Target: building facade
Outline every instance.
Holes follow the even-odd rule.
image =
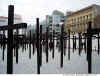
[[[88,22],[91,21],[92,23],[92,28],[100,28],[100,25],[95,24],[98,22],[96,22],[97,20],[96,21],[97,18],[100,14],[100,6],[98,5],[92,5],[90,6],[89,6],[80,10],[67,15],[67,18],[65,22],[65,31],[67,34],[69,28],[70,30],[70,32],[73,33],[86,33],[87,31],[88,26]]]
[[[44,21],[40,22],[40,25],[42,25],[42,33],[46,33],[46,28],[47,28],[46,24],[46,20],[42,20]]]
[[[53,30],[55,30],[56,33],[60,33],[61,31],[61,25],[59,24],[64,23],[65,18],[64,13],[61,12],[57,10],[54,10],[52,14],[53,15],[47,15],[46,18],[46,25],[47,25],[49,29],[49,33],[50,31],[52,34]]]
[[[8,25],[8,17],[2,16],[0,16],[0,26],[7,25]],[[23,21],[22,22],[22,17],[19,15],[15,14],[14,17],[14,24],[18,23],[22,23]]]
[[[53,20],[52,24],[53,28],[52,26],[53,30],[55,30],[56,33],[60,33],[61,31],[61,25],[62,27],[61,23],[64,23],[65,18],[64,13],[61,12],[57,10],[55,10],[54,12],[53,10],[52,17],[52,22]]]
[[[46,27],[45,28],[49,27],[47,28],[49,28],[49,32],[52,32],[52,16],[48,15],[46,15]],[[45,29],[45,31],[46,31],[46,30]]]
[[[8,25],[8,17],[4,16],[0,16],[0,26],[3,26]],[[17,14],[15,14],[14,17],[14,24],[18,23],[22,23],[23,21],[21,16]],[[20,29],[19,32],[20,33],[23,31]],[[1,35],[3,32],[4,31],[0,31]],[[5,32],[6,34],[7,37],[7,31]],[[15,30],[14,29],[14,31],[15,31]]]

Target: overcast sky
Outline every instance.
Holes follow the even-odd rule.
[[[11,4],[15,5],[15,13],[20,14],[21,14],[25,21],[27,21],[29,23],[35,23],[35,18],[37,17],[41,18],[39,19],[41,20],[45,19],[45,15],[52,14],[52,11],[56,9],[65,13],[67,12],[65,11],[72,10],[70,11],[75,11],[90,5],[93,4],[95,4],[100,5],[100,0],[7,0],[9,1],[5,0],[0,0],[0,15],[4,15],[4,16],[6,15],[7,17],[8,5]]]

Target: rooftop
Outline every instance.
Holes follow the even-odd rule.
[[[67,15],[68,16],[72,16],[70,15],[76,14],[82,11],[86,10],[90,8],[92,8],[96,6],[100,6],[100,5],[93,4],[89,6],[79,10]]]

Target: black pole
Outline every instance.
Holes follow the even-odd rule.
[[[52,57],[54,60],[54,57],[55,45],[54,46],[55,42],[54,38],[55,36],[55,30],[53,30],[53,46]]]
[[[29,44],[29,59],[31,59],[31,29],[30,31],[30,37],[29,41],[30,39]]]
[[[85,54],[87,50],[85,49],[87,48],[86,45],[86,36],[84,36],[85,39],[84,44]]]
[[[16,62],[18,65],[18,42],[16,45]]]
[[[40,65],[42,65],[42,25],[40,25]]]
[[[4,58],[5,48],[5,31],[3,31],[3,50],[2,55],[3,55],[2,59],[4,62]]]
[[[32,42],[33,48],[33,54],[34,56],[35,44],[35,34],[33,34],[33,38]]]
[[[68,60],[70,60],[70,30],[68,30],[68,34],[69,36],[68,39],[69,37],[68,44]]]
[[[99,41],[99,32],[98,35],[98,56],[99,54],[99,48],[100,50]]]
[[[46,37],[46,62],[48,62],[48,28],[47,26]]]
[[[18,47],[19,41],[18,37],[19,31],[20,30],[16,29],[16,37],[15,35],[16,39],[15,37],[16,40],[13,40],[17,43],[15,44],[16,46],[16,62],[18,65]]]
[[[74,53],[75,45],[74,40],[75,42],[74,37],[75,39],[74,35],[73,33],[73,51]]]
[[[64,51],[64,56],[66,56],[66,40],[63,35],[63,39],[65,40],[63,41],[63,46],[64,46],[63,51]],[[64,34],[63,34],[64,35]]]
[[[92,65],[91,67],[92,63],[91,65],[92,59],[92,55],[91,57],[92,53],[92,40],[91,27],[91,22],[89,22],[89,26],[87,30],[88,37],[87,38],[87,52],[88,64],[88,73],[91,73],[92,71]]]
[[[79,55],[80,57],[81,49],[81,33],[79,33]]]
[[[5,50],[5,45],[3,45],[3,50],[2,55],[2,59],[4,62],[4,58]]]
[[[75,37],[75,51],[76,49],[76,35]]]
[[[18,46],[19,42],[18,35],[19,32],[17,28],[16,33],[15,39],[17,40],[13,40],[17,43],[15,43],[16,47],[16,62],[18,65]]]
[[[36,33],[37,31],[37,73],[40,74],[40,63],[39,65],[40,61],[40,56],[39,52],[40,54],[39,45],[39,18],[35,19],[37,20],[37,28]]]
[[[60,39],[61,47],[61,65],[60,65],[62,69],[63,65],[63,31],[64,29],[62,24],[61,31],[61,35]]]
[[[7,54],[7,72],[8,74],[12,74],[13,72],[13,30],[9,28],[11,27],[12,27],[12,26],[14,22],[14,6],[13,5],[9,5],[8,12],[8,38],[7,43],[8,41]]]

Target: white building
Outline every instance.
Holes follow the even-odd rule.
[[[53,20],[52,25],[53,31],[54,29],[56,33],[60,33],[61,31],[61,27],[60,23],[64,22],[65,18],[64,13],[61,12],[57,10],[55,10],[54,12],[53,10],[52,17],[52,22]]]
[[[49,32],[52,32],[52,16],[48,15],[46,15],[46,27],[49,27]]]
[[[46,20],[42,20],[44,21],[40,22],[40,25],[42,25],[42,33],[45,33],[46,31],[47,26],[46,25]]]
[[[64,22],[65,18],[64,13],[61,12],[57,10],[54,10],[51,16],[47,15],[46,18],[46,24],[49,28],[49,32],[53,32],[54,29],[56,33],[60,33],[61,31],[61,27],[60,23]]]

